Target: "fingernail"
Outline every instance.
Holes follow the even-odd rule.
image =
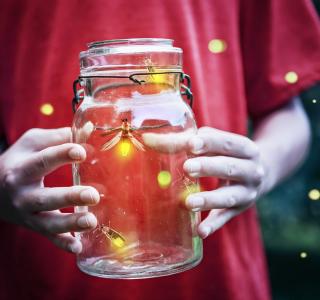
[[[91,214],[87,214],[78,218],[77,222],[78,226],[82,228],[86,228],[95,227],[97,221],[94,215],[90,213]]]
[[[206,226],[201,227],[201,230],[200,230],[202,234],[202,238],[205,238],[209,235],[211,231],[210,227]]]
[[[82,251],[82,245],[79,243],[74,243],[69,246],[69,250],[73,253],[78,254]]]
[[[199,172],[201,168],[201,164],[198,162],[194,160],[187,160],[184,165],[184,169],[191,175],[191,174],[195,174],[199,173]]]
[[[69,157],[74,160],[79,160],[84,158],[85,154],[83,149],[78,147],[74,147],[76,148],[72,148],[68,153]]]
[[[83,201],[85,203],[89,203],[93,204],[98,203],[100,198],[99,194],[96,190],[89,188],[91,189],[86,189],[82,191],[81,190],[80,197],[81,201]]]
[[[187,205],[191,208],[193,208],[193,212],[195,208],[196,209],[200,210],[200,206],[201,208],[204,204],[204,199],[202,197],[194,196],[189,196],[187,199]]]
[[[196,153],[200,153],[203,149],[204,143],[203,139],[202,139],[198,137],[194,137],[191,141],[192,147],[192,152],[196,154]]]

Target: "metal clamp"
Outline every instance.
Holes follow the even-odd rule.
[[[127,78],[133,82],[140,85],[147,82],[144,80],[139,80],[136,76],[148,76],[166,74],[180,74],[181,92],[180,90],[182,96],[186,96],[189,102],[191,109],[193,105],[193,95],[191,89],[191,80],[190,76],[182,72],[176,72],[170,71],[172,72],[157,72],[135,73],[128,76],[123,76],[119,75],[111,76],[102,75],[84,76],[79,76],[79,78],[73,82],[73,90],[74,96],[72,100],[72,106],[73,112],[75,112],[79,103],[83,100],[84,96],[84,88],[78,89],[78,87],[83,87],[83,79],[90,78]]]
[[[74,96],[72,100],[72,107],[74,114],[76,111],[77,107],[79,104],[84,98],[84,89],[82,88],[78,89],[78,86],[81,87],[81,78],[79,77],[78,79],[73,82],[73,90]]]

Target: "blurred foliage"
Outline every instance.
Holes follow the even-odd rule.
[[[320,124],[319,120],[320,112],[320,86],[316,86],[301,95],[305,109],[309,117],[311,123],[313,135],[312,142],[309,155],[306,161],[296,174],[262,199],[258,205],[265,243],[267,248],[291,251],[319,251],[320,255],[320,200],[310,200],[308,196],[309,191],[313,189],[320,189],[320,168],[319,164],[320,142]]]

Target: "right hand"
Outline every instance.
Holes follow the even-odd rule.
[[[60,187],[50,188],[44,187],[44,177],[59,167],[67,164],[84,161],[86,157],[85,149],[78,144],[70,143],[71,137],[71,128],[62,128],[58,129],[32,129],[28,131],[0,156],[0,219],[26,227],[40,233],[45,236],[60,248],[75,253],[80,253],[83,245],[69,232],[90,230],[97,226],[97,221],[94,215],[88,212],[74,213],[62,213],[60,209],[66,207],[96,205],[100,199],[99,193],[93,187],[85,186]]]

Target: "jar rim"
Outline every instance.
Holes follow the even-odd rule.
[[[148,45],[169,46],[173,46],[173,39],[161,38],[126,38],[122,39],[115,39],[98,41],[94,41],[87,44],[88,48],[90,49],[103,46],[113,47],[117,46],[134,45]]]
[[[117,39],[98,41],[92,42],[87,44],[88,48],[87,50],[80,52],[80,59],[91,56],[101,55],[116,54],[129,54],[133,53],[156,52],[160,52],[181,53],[183,52],[181,48],[175,47],[173,45],[173,39],[157,38],[129,38],[127,39]]]

